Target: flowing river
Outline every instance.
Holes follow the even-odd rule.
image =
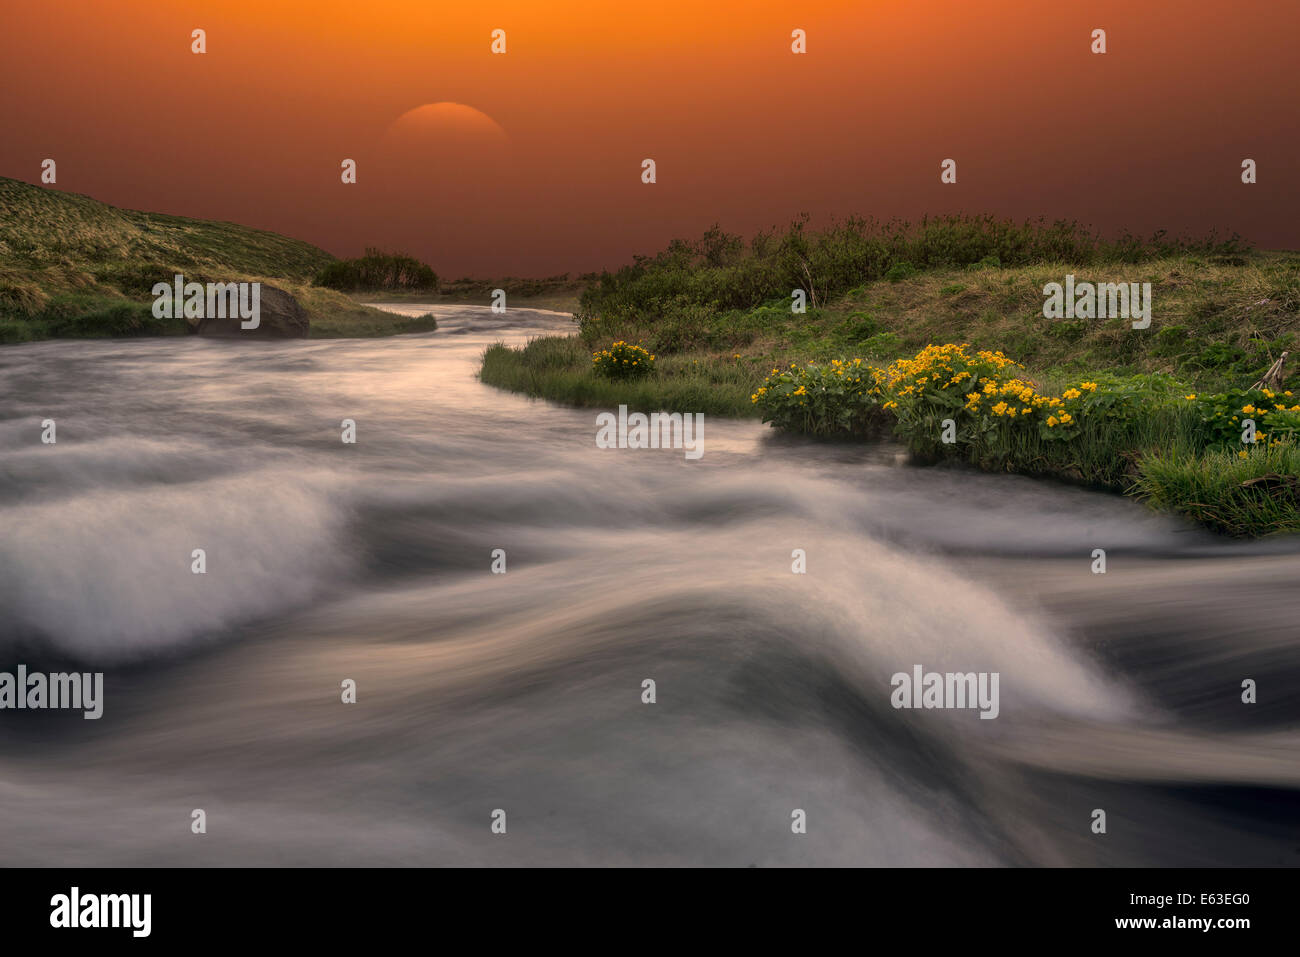
[[[1227,542],[1114,495],[956,468],[914,468],[890,445],[820,444],[778,435],[759,423],[706,417],[701,459],[678,450],[597,449],[595,414],[494,390],[475,378],[484,347],[572,327],[560,313],[413,304],[394,311],[439,316],[438,332],[394,338],[235,343],[195,338],[50,342],[0,348],[0,671],[104,671],[103,712],[0,709],[0,863],[16,865],[588,865],[1300,865],[1300,542]],[[891,675],[927,671],[999,674],[997,718],[970,709],[895,709]],[[42,420],[55,419],[57,443],[41,443]],[[356,443],[341,441],[343,419],[356,422]],[[193,810],[203,809],[207,833],[192,833]],[[194,549],[204,549],[206,573],[192,573]],[[1106,550],[1106,573],[1094,574],[1094,549]],[[796,548],[806,553],[806,574],[791,571]],[[1257,703],[1242,703],[1245,680],[1255,681]]]

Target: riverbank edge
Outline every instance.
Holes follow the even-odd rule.
[[[433,313],[412,317],[381,308],[385,305],[416,304],[434,306],[478,305],[487,308],[492,303],[477,296],[459,295],[413,295],[376,297],[375,293],[344,294],[313,287],[307,287],[277,278],[263,281],[291,291],[310,316],[309,339],[381,338],[434,331],[439,326]],[[154,320],[148,304],[124,298],[104,302],[104,310],[125,307],[150,320],[139,329],[115,329],[106,324],[101,330],[90,326],[77,332],[61,331],[50,321],[0,317],[0,347],[34,342],[82,340],[168,338],[196,335],[194,328],[184,319]],[[577,297],[543,295],[534,297],[515,297],[511,307],[559,312],[571,316]]]
[[[740,382],[719,383],[720,389],[711,387],[707,379],[716,377],[716,369],[694,370],[701,360],[687,356],[667,357],[677,374],[690,367],[682,382],[661,376],[619,381],[598,378],[587,368],[577,368],[563,360],[564,353],[582,345],[579,335],[537,337],[521,348],[498,343],[485,350],[478,375],[482,382],[496,388],[573,407],[609,410],[625,404],[631,412],[699,412],[739,420],[763,419],[750,397],[750,387]],[[976,462],[964,462],[970,469],[988,474],[1012,474],[1134,498],[1154,511],[1178,515],[1193,524],[1230,537],[1254,539],[1300,534],[1300,514],[1289,522],[1261,527],[1247,523],[1227,524],[1216,504],[1194,500],[1208,496],[1178,490],[1185,476],[1168,474],[1172,469],[1196,474],[1220,468],[1213,456],[1201,456],[1199,461],[1181,461],[1177,455],[1156,461],[1163,474],[1154,480],[1143,473],[1144,450],[1134,449],[1123,455],[1126,464],[1123,481],[1115,484],[1091,480],[1086,476],[1050,467],[1024,466],[1009,460],[992,469]],[[922,453],[894,433],[892,416],[876,417],[862,435],[824,439],[829,443],[848,441],[870,442],[893,436],[908,448],[910,463],[923,468],[949,459]],[[1254,476],[1231,476],[1237,461],[1226,452],[1222,465],[1226,482]],[[1204,482],[1195,491],[1204,493]]]

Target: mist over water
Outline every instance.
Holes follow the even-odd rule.
[[[1230,543],[1112,495],[954,468],[913,469],[894,445],[818,444],[775,434],[764,425],[705,417],[703,459],[688,461],[681,450],[598,450],[594,410],[574,410],[494,390],[475,379],[484,347],[572,327],[566,315],[413,304],[397,312],[439,315],[438,332],[388,339],[233,343],[193,338],[38,343],[0,350],[0,670],[104,670],[104,717],[88,722],[77,712],[0,710],[0,863],[16,865],[441,864],[979,865],[1300,864],[1300,542]],[[890,676],[924,670],[1000,673],[1000,712],[893,709]],[[43,418],[57,420],[58,445],[39,443]],[[190,834],[191,809],[206,810],[208,834]],[[1240,703],[1242,679],[1258,682],[1259,704]],[[357,681],[358,704],[340,704],[340,682]],[[206,549],[207,575],[190,573],[192,549]],[[489,574],[494,548],[506,549],[508,573]],[[1092,549],[1107,549],[1107,574],[1091,574]],[[1090,833],[1092,809],[1107,811],[1107,834]],[[794,548],[807,550],[808,574],[791,574]],[[793,809],[807,811],[808,834],[791,834]],[[356,420],[357,444],[339,441],[343,418]],[[490,833],[495,808],[507,811],[508,834]],[[657,704],[640,701],[645,678],[657,682]]]

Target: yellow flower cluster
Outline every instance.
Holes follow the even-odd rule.
[[[896,395],[913,395],[926,385],[942,389],[974,380],[976,373],[971,367],[975,366],[980,370],[993,375],[1008,367],[1023,368],[1000,352],[979,351],[973,359],[966,354],[967,344],[928,345],[913,358],[897,360],[877,376],[883,390]]]
[[[1168,380],[1155,377],[1109,380],[1104,388],[1094,381],[1078,382],[1052,395],[1026,376],[1021,365],[1000,352],[971,350],[968,344],[931,344],[910,358],[898,359],[881,370],[856,359],[775,367],[750,398],[768,420],[781,427],[826,434],[875,428],[880,409],[892,413],[898,433],[922,444],[931,440],[938,448],[938,424],[951,416],[965,420],[959,434],[981,454],[1008,454],[1030,428],[1044,440],[1068,441],[1076,437],[1083,421],[1112,421],[1141,414],[1149,401],[1164,402]],[[1300,403],[1291,393],[1262,390],[1244,395],[1200,397],[1202,418],[1226,441],[1243,416],[1257,419],[1259,449],[1300,441]],[[1182,398],[1195,403],[1199,397],[1193,392]]]
[[[941,405],[955,398],[950,390],[956,389],[963,400],[962,411],[1004,420],[1023,419],[1041,411],[1047,429],[1076,425],[1081,400],[1098,389],[1097,382],[1085,382],[1064,391],[1059,397],[1043,394],[1034,383],[1016,375],[1023,367],[1000,352],[980,351],[970,355],[967,344],[929,345],[912,359],[899,359],[878,375],[882,394],[888,398],[882,407],[898,409],[900,404],[922,407],[936,402]]]
[[[878,394],[875,382],[880,371],[864,364],[860,358],[847,361],[834,359],[827,365],[818,365],[810,361],[803,368],[792,363],[787,370],[773,368],[763,384],[751,396],[751,403],[756,404],[765,400],[771,401],[786,397],[797,399],[797,405],[806,405],[808,397],[814,393],[859,397]]]
[[[623,377],[646,373],[652,368],[656,357],[643,347],[620,340],[606,349],[595,352],[592,356],[593,369],[608,376]]]

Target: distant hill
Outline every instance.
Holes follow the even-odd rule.
[[[177,272],[197,282],[261,280],[283,287],[300,299],[312,320],[313,335],[367,335],[432,328],[432,321],[401,320],[359,304],[341,293],[311,286],[313,278],[336,257],[309,243],[241,225],[117,208],[86,196],[0,177],[0,343],[60,336],[98,336],[185,333],[185,320],[158,320],[151,315],[152,287],[158,281],[170,282]]]

